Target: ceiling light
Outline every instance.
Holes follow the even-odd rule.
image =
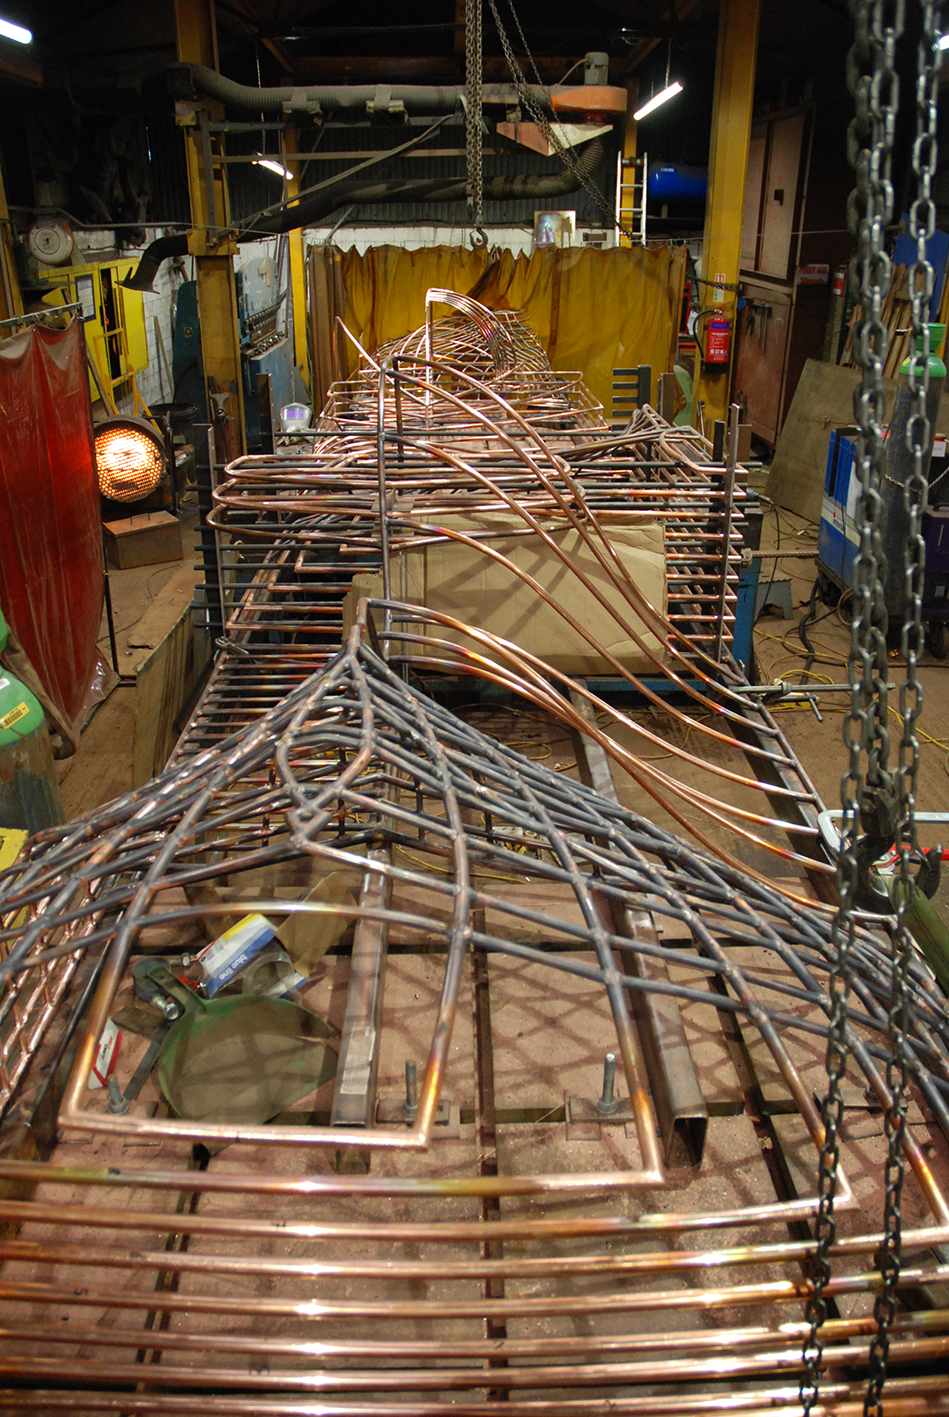
[[[941,51],[949,49],[949,32],[940,36],[937,40],[934,47]]]
[[[20,44],[27,45],[31,43],[33,36],[30,30],[4,19],[0,19],[0,36]]]
[[[147,496],[157,485],[163,473],[165,461],[164,443],[154,426],[142,418],[120,417],[105,420],[95,426],[95,453],[100,491],[105,496],[118,502],[132,502]]]
[[[265,158],[259,158],[255,160],[254,165],[260,166],[268,170],[285,179],[291,179],[291,173],[276,161]]]
[[[636,122],[640,120],[683,90],[683,86],[678,82],[674,82],[663,89],[655,95],[632,116]]]

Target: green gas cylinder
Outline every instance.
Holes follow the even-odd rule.
[[[936,353],[931,353],[925,361],[921,350],[924,342],[922,335],[917,337],[917,350],[903,362],[890,421],[886,455],[886,475],[881,488],[881,532],[885,561],[883,594],[890,630],[895,636],[906,615],[906,582],[904,572],[904,555],[909,522],[906,506],[906,485],[916,474],[916,461],[908,436],[917,412],[917,401],[909,382],[911,370],[920,381],[928,368],[928,384],[926,396],[926,416],[929,428],[928,444],[922,449],[921,472],[928,477],[937,414],[946,379],[946,366]],[[929,342],[931,352],[937,349],[945,333],[945,325],[929,324]]]
[[[945,335],[946,325],[930,323],[928,327],[930,339],[930,353],[927,361],[931,388],[933,380],[945,377],[947,370],[943,361],[936,352]],[[903,379],[908,379],[911,364],[915,369],[916,378],[921,378],[923,368],[922,358],[924,338],[918,334],[916,342],[916,353],[907,357],[901,365],[900,372]],[[935,404],[938,408],[938,399]]]
[[[64,821],[64,813],[43,708],[29,689],[0,665],[0,828],[24,830],[31,834],[43,828]],[[6,623],[0,610],[0,654],[6,646],[8,635]]]

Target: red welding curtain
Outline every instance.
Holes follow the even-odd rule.
[[[63,331],[34,328],[0,343],[0,607],[54,704],[68,724],[76,722],[100,665],[97,643],[103,600],[103,566],[100,510],[82,326],[74,321]]]

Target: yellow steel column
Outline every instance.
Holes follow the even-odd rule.
[[[619,218],[625,228],[638,238],[638,224],[636,216],[637,150],[637,124],[632,115],[637,108],[639,88],[638,81],[634,79],[626,82],[627,96],[627,109],[624,126],[622,149],[617,177],[619,192]],[[618,245],[629,247],[634,242],[618,229],[616,237]]]
[[[25,312],[17,273],[13,247],[13,230],[11,225],[2,176],[0,172],[0,319],[10,319]],[[1,336],[12,331],[0,331]]]
[[[728,404],[731,370],[734,354],[743,205],[753,101],[760,0],[721,0],[720,8],[707,201],[702,258],[702,280],[700,305],[730,320],[732,334],[730,364],[715,370],[703,368],[696,381],[696,398],[704,401],[706,419],[725,419]],[[704,346],[705,340],[700,327],[699,334]]]
[[[179,106],[178,121],[185,128],[187,168],[193,228],[189,235],[189,251],[195,256],[197,293],[208,415],[218,434],[218,454],[229,459],[244,451],[244,415],[236,287],[233,258],[237,244],[224,234],[230,224],[222,137],[208,132],[207,123],[222,116],[221,106],[205,102],[199,107]],[[213,0],[174,0],[179,60],[217,68],[217,56]]]
[[[289,254],[290,292],[294,345],[294,362],[309,390],[313,388],[309,365],[307,330],[307,286],[305,260],[306,256],[303,229],[297,229],[289,233]],[[301,187],[300,179],[301,163],[294,160],[299,151],[297,130],[289,128],[284,135],[284,151],[288,158],[287,169],[290,175],[287,182],[287,195],[290,200],[297,197]]]

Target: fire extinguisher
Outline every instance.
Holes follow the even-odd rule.
[[[703,361],[706,367],[723,367],[729,364],[731,332],[731,321],[727,318],[716,315],[709,319],[707,327],[706,342]]]

